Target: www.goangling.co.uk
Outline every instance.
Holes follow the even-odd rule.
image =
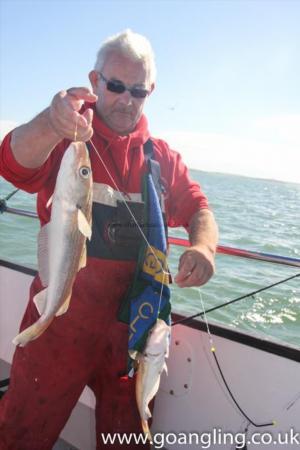
[[[154,433],[152,437],[154,448],[161,449],[166,446],[181,445],[195,445],[203,449],[209,449],[213,446],[235,445],[236,449],[241,449],[247,445],[262,445],[266,446],[273,445],[292,446],[300,446],[300,433],[291,428],[288,432],[280,432],[276,433],[264,432],[263,433],[255,432],[248,436],[245,432],[231,433],[233,432],[224,432],[219,428],[215,428],[210,432],[196,433],[198,432],[182,433]],[[101,433],[101,439],[104,444],[123,444],[127,445],[132,444],[147,444],[147,437],[143,434],[127,433]]]

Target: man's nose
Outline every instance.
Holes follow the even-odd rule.
[[[131,93],[127,90],[126,90],[121,94],[120,95],[119,99],[122,104],[129,105],[133,104],[132,103],[132,98]]]

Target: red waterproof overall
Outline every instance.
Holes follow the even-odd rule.
[[[97,450],[108,447],[118,449],[120,445],[104,445],[100,433],[141,433],[141,426],[135,400],[135,381],[121,379],[126,372],[128,333],[127,326],[116,319],[120,303],[132,281],[135,265],[135,261],[118,261],[88,256],[87,266],[79,271],[74,286],[70,307],[66,314],[55,319],[43,335],[23,348],[17,348],[14,356],[9,389],[0,402],[0,450],[51,450],[86,384],[92,389],[96,398],[96,426]],[[142,117],[135,131],[128,136],[119,137],[106,127],[95,114],[93,141],[104,160],[110,173],[115,179],[121,191],[128,193],[140,193],[141,177],[145,170],[144,163],[143,145],[149,136],[146,119]],[[156,160],[160,163],[162,177],[167,187],[166,209],[168,225],[172,226],[187,225],[190,218],[196,210],[207,207],[207,201],[197,184],[191,181],[179,155],[169,149],[163,141],[153,139]],[[45,205],[53,192],[60,161],[68,143],[63,141],[53,152],[45,164],[39,169],[26,169],[16,162],[10,149],[10,135],[1,144],[0,161],[0,174],[17,186],[29,192],[38,192],[38,211],[42,225],[49,221],[50,213]],[[29,303],[21,325],[21,330],[27,327],[38,319],[38,313],[32,299],[41,288],[38,275],[31,286]],[[95,153],[90,153],[96,191],[104,185],[112,185],[110,178],[102,166]],[[148,445],[125,445],[129,449],[148,448]]]

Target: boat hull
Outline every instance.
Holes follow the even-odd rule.
[[[211,349],[212,345],[203,322],[193,321],[188,325],[177,325],[172,328],[172,335],[170,356],[168,360],[168,375],[162,375],[160,389],[155,402],[152,432],[157,447],[178,450],[184,445],[191,449],[205,448],[230,450],[240,445],[249,422],[234,403],[225,385]],[[300,350],[290,346],[269,341],[222,326],[210,324],[210,328],[217,358],[223,375],[231,391],[239,406],[252,422],[260,424],[276,421],[276,425],[260,427],[249,425],[247,437],[248,449],[276,449],[280,442],[285,443],[284,449],[292,449],[296,447],[300,413]],[[16,334],[26,306],[27,294],[35,271],[2,261],[0,265],[0,381],[8,376],[14,350],[12,339]],[[60,437],[80,450],[95,450],[95,423],[94,416],[95,400],[91,391],[86,387]],[[250,443],[253,433],[259,433],[255,438],[255,442]],[[263,438],[265,442],[256,443]]]

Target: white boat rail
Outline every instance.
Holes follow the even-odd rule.
[[[217,245],[217,253],[240,257],[250,259],[258,260],[271,263],[285,265],[295,267],[300,267],[300,258],[289,257],[261,252],[253,251],[222,245]],[[25,217],[31,218],[38,219],[38,215],[34,211],[30,211],[16,208],[8,207],[6,201],[17,191],[15,191],[4,199],[0,199],[0,213],[8,213]],[[171,237],[169,236],[168,240],[169,244],[182,246],[186,247],[190,246],[190,242],[186,239],[175,237]]]

